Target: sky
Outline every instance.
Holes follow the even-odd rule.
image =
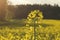
[[[27,4],[43,4],[41,5],[46,4],[52,4],[50,5],[58,4],[60,7],[60,0],[10,0],[8,1],[9,3],[8,4],[16,5]]]

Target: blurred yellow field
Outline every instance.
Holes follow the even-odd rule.
[[[38,28],[38,26],[34,27],[36,26],[28,26],[30,27],[23,26],[19,27],[21,26],[17,27],[19,26],[14,27],[12,26],[11,28],[9,24],[9,26],[1,27],[0,28],[0,40],[60,40],[60,20],[50,20],[44,19],[42,23]],[[35,27],[35,32],[34,30]]]

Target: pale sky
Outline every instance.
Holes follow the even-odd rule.
[[[9,0],[9,4],[17,5],[24,4],[52,4],[50,5],[58,4],[60,7],[60,0]]]

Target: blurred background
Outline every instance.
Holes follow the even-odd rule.
[[[45,0],[47,1],[43,0],[31,0],[33,1],[29,0],[0,0],[0,20],[3,21],[7,19],[23,19],[27,18],[27,15],[33,10],[41,10],[43,12],[44,18],[45,19],[60,19],[60,1],[58,0],[59,1],[53,0]]]

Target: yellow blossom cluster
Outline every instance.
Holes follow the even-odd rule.
[[[35,11],[31,11],[29,14],[27,18],[27,22],[26,26],[29,26],[30,22],[31,23],[41,24],[42,22],[43,16],[42,12],[38,10],[33,10]]]

